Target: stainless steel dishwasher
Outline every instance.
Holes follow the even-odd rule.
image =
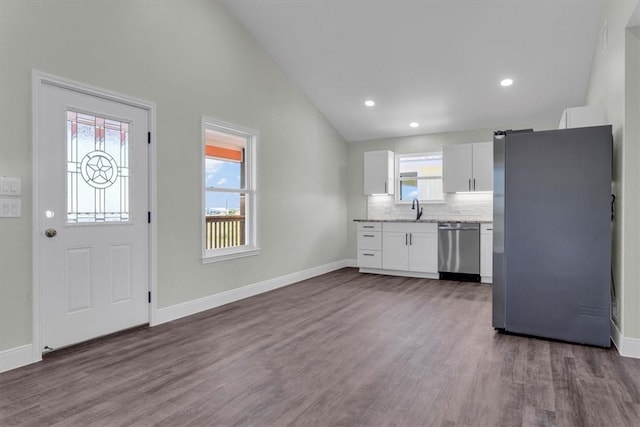
[[[438,268],[440,279],[447,279],[473,281],[480,281],[480,223],[461,223],[449,222],[447,223],[439,223],[438,228]]]

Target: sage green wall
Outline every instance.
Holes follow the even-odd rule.
[[[165,307],[346,258],[346,230],[347,146],[342,138],[252,38],[216,0],[169,1],[30,1],[0,0],[0,174],[22,178],[22,218],[0,220],[0,350],[31,343],[31,194],[31,74],[34,69],[150,101],[157,104],[158,210],[154,215],[158,228],[158,307]],[[262,252],[259,256],[203,265],[200,260],[201,206],[201,119],[203,115],[259,130],[258,155],[259,240]]]
[[[625,331],[624,335],[628,337],[640,338],[640,266],[637,261],[640,257],[640,225],[637,220],[640,216],[640,174],[637,167],[640,162],[640,27],[636,27],[626,32],[626,61],[625,80],[627,84],[625,98],[625,126],[624,130],[625,150],[625,162],[631,163],[625,176],[624,195],[626,201],[625,210],[625,253],[629,268],[625,268],[623,281],[626,287],[625,298],[623,307],[624,311],[623,323]]]
[[[625,287],[623,307],[623,317],[624,335],[628,337],[640,338],[640,266],[637,261],[640,257],[640,225],[637,220],[640,216],[640,174],[637,166],[640,162],[640,27],[635,27],[626,31],[625,76],[626,85],[625,96],[625,126],[624,131],[625,151],[624,160],[629,166],[625,167],[623,196],[625,200],[624,209],[625,220],[624,227],[625,266],[623,280]]]
[[[633,100],[627,96],[632,90],[640,76],[633,72],[634,64],[625,60],[627,54],[632,55],[633,44],[628,45],[630,52],[626,51],[628,36],[626,26],[639,1],[609,1],[603,3],[603,10],[600,22],[601,29],[606,22],[608,29],[608,45],[603,53],[599,40],[595,48],[587,99],[588,105],[604,105],[607,121],[613,125],[614,143],[614,190],[617,196],[617,219],[614,225],[613,259],[614,281],[618,301],[617,325],[625,337],[640,338],[640,284],[638,260],[640,256],[638,245],[640,230],[638,226],[640,189],[640,170],[638,166],[640,159],[640,139],[632,126],[625,127],[625,122],[632,124],[639,120],[637,106],[634,117],[631,106],[625,102]]]

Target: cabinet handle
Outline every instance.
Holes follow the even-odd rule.
[[[408,245],[408,233],[405,233],[405,245]]]
[[[363,237],[376,237],[373,235],[367,234],[363,234]]]
[[[412,245],[412,233],[410,233],[409,236],[409,245]]]
[[[476,180],[474,177],[473,182],[473,189],[475,192],[476,188]]]
[[[470,192],[471,190],[471,179],[468,180],[468,186]]]
[[[384,187],[384,193],[387,193],[387,182],[385,182]]]
[[[363,228],[366,228],[371,229],[375,227],[373,226],[363,226]]]
[[[361,255],[366,256],[374,256],[374,254],[364,253]]]

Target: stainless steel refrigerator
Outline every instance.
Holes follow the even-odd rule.
[[[496,132],[494,136],[493,325],[496,330],[605,347],[610,347],[611,227],[612,127],[608,125],[592,127],[545,131],[514,131]]]

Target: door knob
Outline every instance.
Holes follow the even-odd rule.
[[[52,237],[56,236],[57,232],[55,229],[51,228],[50,228],[45,231],[45,235],[50,238],[54,238]]]

